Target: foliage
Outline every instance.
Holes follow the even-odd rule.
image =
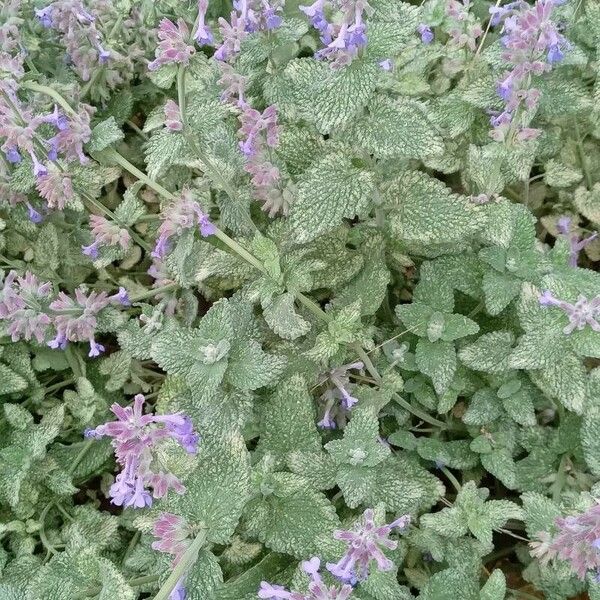
[[[600,151],[599,75],[600,9],[594,0],[492,2],[487,0],[319,0],[309,7],[290,0],[159,1],[7,0],[0,9],[0,600],[71,600],[86,598],[358,600],[498,600],[537,596],[565,600],[584,592],[600,598],[600,273]]]

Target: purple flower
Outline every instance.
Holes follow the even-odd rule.
[[[183,128],[183,124],[181,120],[181,114],[179,106],[175,101],[169,99],[165,104],[163,111],[165,116],[165,124],[168,129],[172,131],[181,131]]]
[[[404,529],[410,524],[410,515],[403,516],[389,524],[381,526],[376,526],[374,520],[374,513],[372,509],[366,509],[362,519],[352,530],[339,530],[334,532],[334,537],[345,542],[348,547],[343,557],[335,564],[327,564],[327,569],[343,581],[364,580],[368,575],[370,562],[375,560],[378,570],[387,571],[393,569],[393,563],[382,552],[381,547],[392,550],[397,547],[397,542],[388,539],[393,528]]]
[[[198,26],[193,38],[200,46],[205,45],[209,45],[213,43],[213,35],[210,29],[205,23],[208,6],[208,0],[198,0]]]
[[[88,354],[88,357],[93,358],[98,356],[105,351],[105,347],[94,340],[90,340],[90,350]]]
[[[44,8],[40,9],[35,9],[35,14],[42,26],[46,28],[52,28],[52,12],[53,8],[51,3],[50,5]]]
[[[89,218],[89,222],[91,227],[91,232],[94,242],[87,248],[95,247],[90,256],[97,258],[98,252],[98,248],[105,246],[112,246],[119,245],[122,250],[127,250],[131,242],[131,237],[127,229],[122,228],[116,223],[107,219],[103,216],[91,214]]]
[[[82,253],[86,256],[90,257],[93,261],[97,259],[99,255],[98,249],[98,245],[95,241],[93,243],[87,246],[83,246],[81,247]]]
[[[90,346],[90,356],[96,356],[105,349],[95,341],[94,335],[97,324],[97,314],[110,303],[110,299],[106,293],[93,291],[87,294],[84,287],[80,286],[75,291],[75,298],[72,298],[63,292],[59,292],[58,296],[50,303],[50,307],[54,313],[53,322],[58,334],[57,339],[75,342],[87,341]]]
[[[393,69],[393,63],[390,59],[386,59],[384,60],[383,60],[378,63],[381,68],[386,71],[392,71]]]
[[[499,123],[490,134],[496,141],[504,141],[507,135],[512,132],[519,141],[534,139],[539,135],[539,131],[528,127],[531,117],[531,112],[536,109],[540,94],[536,89],[532,95],[532,75],[540,75],[552,69],[552,65],[564,59],[564,50],[569,49],[569,44],[552,20],[552,12],[556,3],[552,0],[537,0],[533,7],[522,1],[513,2],[502,7],[495,7],[490,10],[492,16],[491,23],[496,25],[503,21],[502,38],[504,49],[502,57],[511,65],[511,69],[503,75],[497,86],[497,92],[505,104],[504,113],[509,116],[508,122]],[[516,127],[511,126],[512,121],[518,114],[519,120]],[[518,110],[521,105],[525,110]]]
[[[43,118],[43,122],[48,123],[52,125],[61,132],[69,128],[69,121],[67,117],[62,113],[58,111],[58,107],[55,105],[53,112]]]
[[[588,571],[597,572],[600,568],[600,554],[598,550],[600,534],[600,505],[596,504],[581,514],[556,519],[556,525],[558,529],[558,533],[550,543],[546,543],[543,554],[543,558],[546,562],[552,558],[558,558],[569,563],[572,570],[580,579],[584,579]]]
[[[162,215],[163,221],[158,230],[159,237],[157,239],[154,250],[151,254],[154,258],[163,258],[168,252],[170,248],[170,239],[176,235],[180,235],[183,230],[198,226],[203,237],[213,235],[217,230],[216,226],[210,222],[208,215],[204,213],[200,205],[192,198],[192,193],[189,189],[185,188],[179,197],[169,205]]]
[[[327,388],[320,398],[321,402],[325,405],[325,409],[322,419],[318,423],[319,427],[327,429],[333,429],[338,426],[343,427],[346,422],[347,414],[359,400],[349,393],[348,389],[351,385],[349,371],[351,370],[361,370],[365,367],[361,361],[348,364],[334,368],[319,377],[318,381],[318,385],[327,385]]]
[[[68,341],[64,334],[58,333],[55,338],[48,342],[48,346],[53,349],[59,349],[63,350],[68,346]]]
[[[427,45],[431,43],[434,39],[434,35],[429,25],[425,24],[426,23],[421,23],[417,28],[418,33],[420,34],[422,43]]]
[[[345,583],[342,587],[333,586],[329,587],[323,581],[319,573],[320,561],[318,557],[314,557],[309,560],[301,563],[303,571],[310,576],[310,581],[307,594],[298,592],[290,591],[279,585],[273,585],[263,580],[258,591],[258,598],[265,600],[347,600],[352,595],[353,587]]]
[[[28,216],[30,221],[36,224],[39,224],[43,219],[42,215],[37,211],[35,210],[31,204],[27,203],[28,209]]]
[[[190,57],[196,52],[195,48],[187,44],[190,34],[188,26],[183,19],[178,19],[176,26],[170,19],[163,18],[159,24],[158,33],[159,43],[155,52],[156,59],[148,64],[148,69],[152,71],[156,70],[166,64],[174,63],[179,64],[188,65]]]
[[[88,437],[111,437],[117,463],[123,468],[110,489],[110,495],[114,504],[141,508],[152,505],[152,498],[161,498],[171,489],[180,494],[184,492],[185,488],[175,475],[155,470],[154,452],[165,439],[173,439],[191,454],[197,452],[198,436],[194,431],[190,419],[178,413],[162,415],[143,414],[144,396],[139,394],[134,397],[133,407],[123,407],[118,404],[112,404],[111,411],[117,416],[117,421],[108,422],[86,433]],[[153,489],[152,497],[148,491],[149,486]]]
[[[336,3],[341,12],[341,18],[338,26],[327,21],[324,12],[326,0],[318,0],[311,5],[298,7],[310,18],[313,27],[319,32],[321,41],[326,45],[315,54],[315,58],[330,61],[332,68],[338,69],[350,64],[362,48],[366,47],[367,41],[366,26],[364,22],[364,13],[369,14],[372,10],[366,0],[352,0]]]
[[[569,319],[569,323],[562,331],[569,336],[575,329],[582,330],[588,325],[596,332],[600,332],[600,323],[598,320],[600,317],[600,295],[590,300],[581,294],[575,304],[570,303],[557,299],[549,290],[545,290],[539,297],[539,304],[545,307],[554,307],[559,308],[565,312]]]
[[[570,266],[575,267],[577,266],[579,254],[583,249],[598,237],[598,233],[594,233],[586,238],[581,239],[576,232],[571,233],[571,219],[568,217],[561,217],[558,221],[557,226],[560,234],[568,240],[570,247],[570,257],[569,262]]]
[[[22,339],[29,341],[34,338],[40,343],[43,343],[52,321],[48,315],[47,310],[50,301],[51,283],[41,283],[36,276],[29,272],[21,277],[14,271],[10,271],[6,277],[0,273],[0,319],[8,324],[6,330],[14,343]]]
[[[184,578],[182,578],[177,581],[176,585],[171,592],[169,596],[169,600],[186,600],[187,594],[184,585]]]
[[[152,548],[161,552],[174,555],[173,566],[177,564],[191,543],[190,536],[192,532],[191,528],[184,518],[172,513],[163,512],[155,522],[153,529],[153,533],[157,540],[152,543]]]
[[[22,159],[21,155],[16,147],[10,147],[5,151],[5,155],[8,161],[9,162],[13,164],[19,163]]]
[[[117,302],[123,306],[131,306],[131,301],[127,290],[123,287],[119,287],[118,293],[114,297]]]

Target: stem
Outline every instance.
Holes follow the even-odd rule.
[[[77,112],[72,108],[62,95],[52,88],[32,81],[26,81],[21,83],[21,87],[42,93],[52,98],[68,113],[72,116],[77,116]]]
[[[154,600],[167,600],[169,596],[179,581],[186,573],[196,560],[199,552],[206,540],[207,530],[202,528],[177,564],[154,598]]]
[[[127,584],[132,587],[138,587],[149,583],[153,583],[159,580],[159,575],[146,575],[139,577],[127,581]],[[102,587],[96,586],[98,587],[90,588],[78,598],[85,598],[95,596],[102,592]]]
[[[451,472],[447,467],[443,466],[440,469],[452,484],[458,493],[459,492],[461,491],[462,487],[458,480],[457,479]]]
[[[66,387],[75,383],[75,379],[70,378],[52,385],[44,389],[44,392],[46,395],[64,387]]]
[[[449,428],[447,424],[431,416],[427,413],[416,407],[415,407],[405,400],[398,394],[394,394],[394,400],[403,408],[423,421],[435,426],[439,428],[444,430]]]
[[[575,132],[576,136],[576,141],[577,149],[581,167],[584,173],[587,189],[591,190],[593,186],[593,181],[588,166],[585,154],[585,150],[583,146],[583,142],[582,138],[580,134],[579,126],[576,119],[573,119]]]
[[[85,441],[84,445],[68,469],[68,473],[72,475],[81,462],[92,445],[94,441],[91,437]]]
[[[160,287],[152,289],[147,291],[130,297],[131,302],[137,302],[145,299],[154,297],[158,294],[168,292],[179,288],[179,285],[175,283],[171,283]]]
[[[567,454],[564,454],[561,459],[558,469],[556,479],[551,487],[552,491],[552,497],[554,502],[559,502],[562,491],[566,482],[566,468],[569,457]]]

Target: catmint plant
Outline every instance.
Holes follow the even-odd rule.
[[[104,0],[4,1],[0,10],[0,598],[49,598],[335,600],[514,600],[524,595],[562,600],[598,595],[600,539],[597,526],[600,468],[600,241],[600,156],[597,102],[600,4],[591,0],[378,0],[131,2]]]

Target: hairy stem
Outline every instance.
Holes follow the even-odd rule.
[[[179,581],[194,564],[198,556],[199,551],[206,541],[206,529],[202,529],[198,534],[177,564],[154,598],[154,600],[167,600],[169,596]]]

